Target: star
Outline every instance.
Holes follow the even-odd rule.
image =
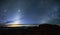
[[[21,12],[19,8],[18,11],[19,12]]]
[[[6,8],[4,11],[5,12],[7,12]]]

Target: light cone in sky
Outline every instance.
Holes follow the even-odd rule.
[[[14,16],[13,21],[13,22],[6,24],[8,27],[18,27],[21,21],[20,20],[21,16],[22,17],[19,13],[20,12],[21,13],[19,9]]]

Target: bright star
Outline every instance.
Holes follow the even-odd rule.
[[[18,12],[20,12],[20,9],[18,9]]]

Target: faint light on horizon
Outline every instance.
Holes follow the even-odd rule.
[[[47,23],[52,19],[48,17],[44,18],[39,22],[42,23]]]
[[[14,21],[14,22],[6,24],[8,28],[9,27],[18,27],[20,23],[19,21]]]

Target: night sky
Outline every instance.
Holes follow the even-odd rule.
[[[60,22],[60,1],[58,0],[0,0],[0,23],[10,22],[17,21],[18,21],[22,24],[41,24],[46,23],[55,24],[59,24]]]

